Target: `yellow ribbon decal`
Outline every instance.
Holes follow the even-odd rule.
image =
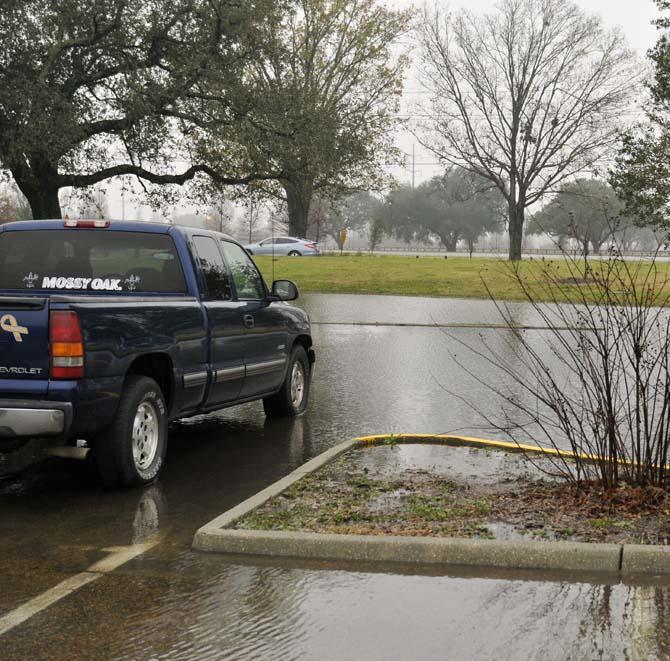
[[[0,318],[0,329],[7,332],[12,333],[16,342],[22,342],[22,336],[23,334],[27,335],[29,331],[26,327],[19,326],[15,317],[11,315],[7,314]]]

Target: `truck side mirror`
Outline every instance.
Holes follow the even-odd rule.
[[[281,301],[291,301],[296,300],[299,296],[299,292],[297,287],[291,280],[277,280],[273,282],[272,289],[272,296]]]

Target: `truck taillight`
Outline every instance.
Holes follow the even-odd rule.
[[[84,377],[84,348],[79,319],[77,313],[72,311],[51,311],[50,316],[50,339],[51,379],[78,379]]]

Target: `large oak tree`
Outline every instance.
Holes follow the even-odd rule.
[[[224,111],[232,124],[236,116],[231,103],[222,110],[221,97],[232,98],[256,44],[259,26],[284,3],[261,0],[246,3],[235,0],[4,0],[0,9],[0,166],[10,173],[30,203],[34,218],[61,217],[58,193],[63,187],[87,187],[114,176],[131,174],[154,184],[181,184],[204,172],[220,184],[244,183],[257,178],[270,178],[275,173],[223,172],[202,161],[191,161],[178,172],[171,163],[180,150],[188,156],[187,143],[192,132],[206,130],[211,120],[208,108],[210,90],[216,90],[218,131]]]
[[[565,182],[555,196],[539,211],[533,216],[528,228],[530,233],[545,233],[554,237],[562,247],[564,239],[574,239],[580,244],[583,255],[588,256],[591,246],[595,253],[600,253],[602,246],[610,239],[621,236],[631,225],[630,219],[624,215],[622,202],[609,184],[601,180],[585,178],[580,178],[574,181]]]
[[[471,253],[478,238],[488,232],[499,231],[501,222],[501,196],[489,182],[460,168],[453,167],[442,176],[437,176],[415,188],[408,186],[399,187],[388,194],[385,203],[376,213],[384,220],[386,231],[408,242],[412,240],[425,240],[431,237],[437,238],[447,251],[456,251],[458,242],[462,240],[466,242]]]

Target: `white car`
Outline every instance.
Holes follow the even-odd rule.
[[[259,242],[243,246],[250,255],[270,255],[272,254],[282,256],[319,256],[320,252],[316,243],[305,239],[284,236],[267,238]]]

